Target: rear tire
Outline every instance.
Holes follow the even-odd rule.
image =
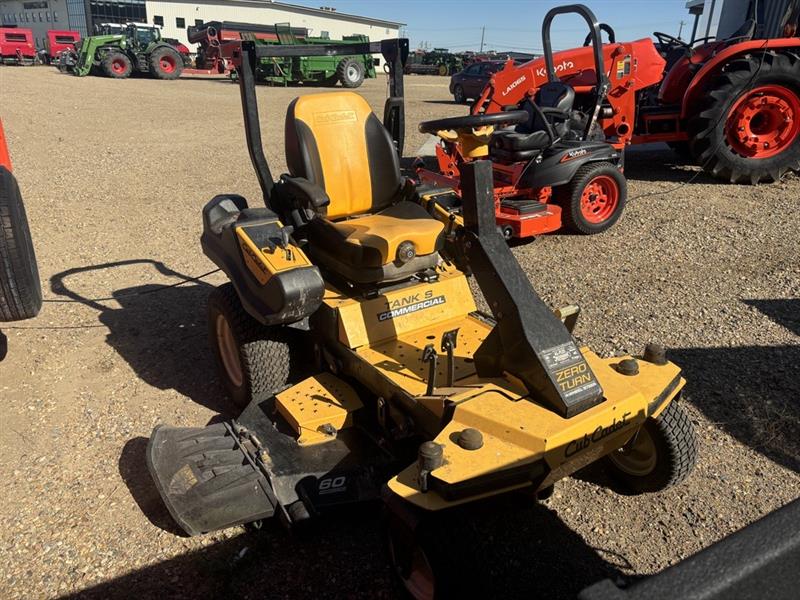
[[[183,60],[179,53],[172,48],[166,47],[160,47],[153,51],[149,58],[149,70],[151,75],[155,78],[166,80],[173,80],[179,78],[183,69]]]
[[[778,181],[787,170],[800,171],[800,58],[788,53],[765,52],[759,53],[732,61],[710,86],[701,109],[689,122],[690,149],[697,163],[715,177],[733,183],[753,183]]]
[[[209,339],[216,359],[219,375],[233,403],[241,410],[253,401],[264,401],[286,385],[299,365],[297,354],[298,341],[292,334],[300,333],[281,326],[264,326],[249,315],[243,307],[232,283],[226,283],[210,293],[208,305]]]
[[[131,62],[127,55],[121,52],[110,52],[102,59],[101,66],[104,74],[111,78],[124,79],[130,76],[132,69]]]
[[[600,233],[610,228],[619,220],[626,204],[627,192],[626,180],[617,167],[608,162],[595,162],[580,167],[570,182],[555,191],[562,208],[562,216],[565,226],[574,232],[587,235]]]
[[[348,58],[341,61],[337,68],[337,76],[339,80],[344,88],[352,89],[360,87],[364,81],[365,73],[364,65],[359,61],[352,58]]]
[[[25,210],[17,182],[12,173],[0,165],[0,321],[13,321],[31,318],[38,314],[42,305],[42,295],[37,264]]]
[[[606,463],[609,467],[614,478],[634,493],[658,492],[682,482],[693,470],[697,460],[698,451],[694,427],[680,404],[673,400],[656,419],[647,418],[633,444],[625,446],[606,457]]]
[[[464,104],[467,100],[467,99],[464,93],[463,87],[460,85],[455,85],[453,92],[454,101],[459,104]]]

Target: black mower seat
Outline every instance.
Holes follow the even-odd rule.
[[[539,113],[535,108],[533,102],[541,108],[557,137],[563,137],[569,129],[569,115],[574,103],[575,93],[571,87],[559,81],[545,83],[538,91],[533,101],[528,100],[520,107],[530,115],[528,121],[511,128],[496,131],[492,136],[490,143],[490,155],[501,160],[516,161],[529,160],[551,145],[553,141],[547,131],[547,124],[543,122]]]
[[[314,262],[356,283],[376,283],[402,279],[436,266],[439,260],[438,252],[443,246],[443,224],[415,203],[402,199],[403,182],[397,153],[389,133],[361,96],[349,91],[305,95],[294,100],[288,110],[286,120],[286,157],[291,176],[314,190],[313,210],[317,214],[305,226],[309,254]]]

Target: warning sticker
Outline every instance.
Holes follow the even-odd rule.
[[[547,370],[555,377],[555,381],[565,399],[584,393],[598,385],[595,379],[594,375],[575,344],[568,342],[545,350],[542,354],[542,359]]]

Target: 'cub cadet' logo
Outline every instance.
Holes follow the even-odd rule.
[[[626,412],[618,422],[616,416],[608,426],[599,425],[591,434],[586,434],[581,438],[572,441],[566,446],[565,453],[565,457],[569,457],[587,448],[592,444],[597,442],[613,434],[632,423],[626,419],[632,413]]]
[[[511,91],[517,87],[526,80],[526,76],[524,74],[506,87],[505,91],[502,94],[503,97],[508,95]]]
[[[568,60],[563,60],[560,64],[555,66],[554,69],[556,73],[559,73],[569,69],[573,69],[575,66],[573,62]],[[544,77],[547,75],[546,71],[547,70],[543,67],[536,70],[537,77]]]
[[[349,121],[356,121],[357,119],[355,111],[349,110],[342,110],[338,111],[331,111],[315,113],[314,118],[315,123],[321,124],[335,123]]]

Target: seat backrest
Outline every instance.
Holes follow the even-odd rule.
[[[570,86],[560,81],[548,81],[536,93],[536,103],[543,108],[554,108],[568,112],[572,110],[572,105],[575,101],[575,90]]]
[[[287,165],[292,176],[305,178],[324,189],[331,201],[323,215],[332,220],[379,210],[391,204],[401,187],[401,179],[399,159],[390,135],[364,98],[353,92],[345,91],[305,95],[295,99],[288,108],[285,124],[285,148]]]
[[[559,81],[545,83],[540,87],[534,98],[534,102],[541,108],[555,108],[569,114],[573,107],[575,96],[574,88]],[[528,121],[517,127],[517,132],[528,133],[546,130],[546,124],[542,122],[541,118],[529,100],[520,107],[530,115]],[[558,136],[564,136],[569,127],[569,121],[564,119],[558,119],[551,116],[550,120]]]

